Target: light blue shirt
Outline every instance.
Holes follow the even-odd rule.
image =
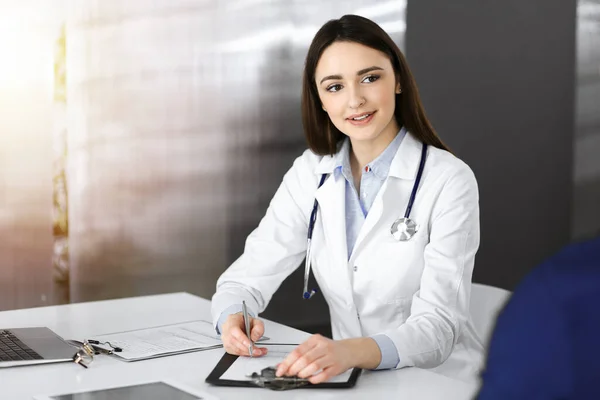
[[[380,155],[374,160],[366,166],[362,173],[360,184],[360,197],[355,187],[350,164],[350,142],[347,138],[336,155],[336,161],[333,175],[336,180],[341,176],[346,179],[345,208],[346,232],[347,247],[349,260],[352,253],[358,235],[368,213],[380,189],[387,178],[391,164],[406,133],[403,127],[398,134]]]
[[[350,258],[358,235],[366,217],[380,189],[387,178],[391,164],[407,131],[402,128],[397,135],[381,154],[377,158],[367,165],[362,173],[360,184],[361,193],[359,197],[354,185],[350,164],[350,141],[346,138],[336,157],[336,162],[333,175],[336,180],[341,176],[346,180],[345,205],[346,235],[348,252],[347,256]],[[382,355],[381,361],[376,369],[386,369],[395,368],[400,360],[395,346],[392,340],[384,333],[371,336],[378,345]],[[241,304],[234,304],[222,312],[217,323],[217,333],[222,332],[222,326],[228,316],[242,310]]]

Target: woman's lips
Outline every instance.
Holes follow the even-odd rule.
[[[363,126],[369,124],[373,118],[376,112],[377,111],[374,111],[367,117],[361,120],[355,120],[351,118],[349,118],[346,120],[352,124],[352,125],[357,126]]]

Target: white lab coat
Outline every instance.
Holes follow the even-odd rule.
[[[312,269],[330,311],[333,339],[367,336],[383,333],[389,336],[396,346],[400,361],[396,368],[412,366],[430,368],[447,376],[467,380],[475,378],[481,366],[483,348],[470,319],[469,306],[474,258],[479,245],[479,213],[477,184],[471,168],[448,152],[429,146],[424,171],[410,217],[420,226],[418,231],[410,241],[400,242],[391,237],[390,228],[396,219],[403,216],[415,181],[421,154],[421,142],[408,132],[403,140],[391,165],[388,178],[377,195],[358,236],[352,255],[348,261],[345,228],[345,180],[330,175],[321,188],[317,188],[321,174],[333,174],[335,159],[330,156],[320,157],[308,150],[296,160],[284,178],[259,226],[248,237],[244,252],[219,278],[212,304],[212,313],[215,323],[226,308],[243,300],[255,314],[263,311],[281,282],[299,266],[305,255],[308,223],[315,196],[320,204],[312,242]]]

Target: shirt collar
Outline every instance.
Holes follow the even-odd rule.
[[[384,180],[388,175],[390,167],[403,139],[406,134],[406,130],[403,126],[397,135],[377,158],[367,165],[377,178]],[[350,142],[349,138],[345,138],[340,149],[334,159],[334,178],[337,180],[340,175],[344,176],[346,180],[352,181],[352,175],[350,163]]]
[[[334,158],[334,170],[333,174],[336,181],[340,175],[344,176],[346,180],[352,181],[352,174],[350,164],[349,154],[350,150],[350,142],[348,137],[346,137],[343,142],[339,150],[336,154]]]

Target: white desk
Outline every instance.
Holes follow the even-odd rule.
[[[304,399],[310,394],[311,400],[330,399],[381,399],[385,398],[410,399],[471,399],[477,389],[477,385],[451,379],[429,371],[415,368],[387,371],[364,371],[355,388],[347,390],[301,390],[278,392],[260,389],[212,387],[203,382],[223,354],[223,349],[216,349],[143,361],[127,363],[105,355],[97,356],[88,370],[73,363],[66,363],[5,369],[0,369],[0,398],[10,400],[31,399],[33,395],[67,393],[74,391],[103,389],[109,385],[124,385],[163,379],[174,379],[189,386],[208,392],[222,399],[271,399]],[[36,326],[48,326],[66,339],[82,339],[105,333],[109,333],[198,319],[210,319],[210,301],[185,293],[171,294],[0,312],[0,327],[5,328]],[[274,341],[282,342],[303,341],[309,334],[266,320],[266,334]]]

